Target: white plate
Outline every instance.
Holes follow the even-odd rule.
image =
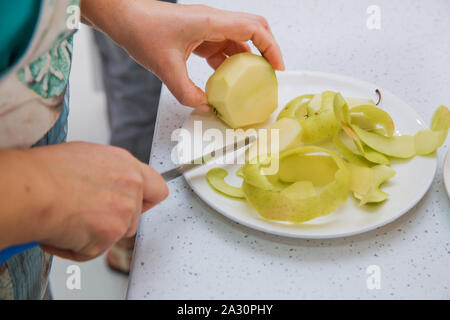
[[[280,222],[272,222],[261,218],[255,210],[244,200],[234,200],[223,196],[212,190],[206,181],[205,176],[209,169],[220,166],[231,172],[226,179],[230,184],[239,185],[241,181],[234,174],[239,165],[226,165],[208,164],[185,174],[185,179],[199,197],[215,210],[227,217],[239,223],[254,229],[278,235],[302,238],[332,238],[353,235],[365,232],[387,224],[400,217],[413,207],[425,194],[431,185],[436,171],[437,163],[436,155],[424,157],[419,156],[407,161],[392,161],[392,167],[396,172],[396,176],[383,186],[383,190],[390,194],[390,198],[381,205],[360,207],[350,194],[347,201],[331,214],[299,225]],[[325,73],[305,71],[278,73],[279,89],[279,107],[268,122],[263,127],[272,122],[288,101],[299,95],[309,93],[319,93],[326,90],[340,91],[344,96],[376,99],[375,91],[378,87],[372,84],[339,75]],[[383,98],[380,107],[386,110],[392,117],[396,126],[396,134],[414,134],[418,131],[427,127],[418,114],[406,103],[386,90],[380,88]],[[213,115],[197,112],[193,112],[182,127],[193,135],[194,121],[201,120],[203,130],[210,128],[217,128],[222,131],[226,129],[225,125]],[[205,144],[200,134],[194,137],[194,145],[198,147]],[[213,146],[217,149],[220,143]]]
[[[446,157],[444,162],[443,171],[444,184],[449,198],[450,198],[450,149],[447,153]]]

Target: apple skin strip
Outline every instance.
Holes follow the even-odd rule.
[[[333,138],[333,143],[337,151],[349,162],[355,165],[365,167],[370,167],[374,165],[373,163],[369,161],[361,155],[354,152],[341,140],[340,135],[342,131],[339,131]]]
[[[232,198],[243,199],[245,198],[245,194],[243,192],[241,188],[236,187],[232,186],[225,182],[225,178],[228,174],[227,170],[220,168],[214,168],[209,170],[206,176],[207,181],[212,188],[216,191],[224,195]]]
[[[278,116],[277,120],[284,118],[298,118],[302,117],[307,116],[307,103],[309,103],[314,96],[313,94],[305,94],[307,95],[302,95],[291,100],[283,109]]]
[[[383,135],[385,132],[384,128],[376,128],[376,124],[371,121],[368,117],[362,114],[351,114],[351,123],[354,124],[358,125],[360,127],[365,130],[373,131],[375,130],[382,129]]]
[[[369,132],[362,129],[356,125],[352,125],[351,127],[355,133],[358,138],[367,145],[385,155],[398,158],[410,158],[416,155],[415,140],[413,136],[406,135],[389,137],[379,135],[375,133]]]
[[[239,176],[243,177],[242,189],[227,184],[224,180],[229,173],[221,168],[210,169],[206,177],[208,182],[213,189],[223,195],[237,199],[246,198],[262,217],[269,220],[301,223],[333,212],[341,203],[345,202],[348,196],[350,185],[350,170],[346,163],[334,152],[323,148],[312,146],[306,146],[288,150],[276,156],[280,162],[280,173],[273,176],[266,176],[261,173],[261,168],[266,165],[270,159],[274,159],[274,156],[265,156],[256,164],[248,163],[239,169]],[[294,165],[296,170],[291,170]]]
[[[383,165],[378,165],[371,168],[349,164],[351,175],[350,189],[356,199],[360,200],[360,206],[370,203],[377,203],[386,200],[389,196],[388,194],[380,190],[381,184],[390,179],[395,175],[395,171],[387,166]]]
[[[339,93],[335,95],[334,105],[334,110],[336,118],[340,123],[342,128],[353,140],[359,152],[369,161],[380,164],[389,164],[389,159],[384,156],[407,159],[417,155],[426,155],[432,153],[444,143],[447,136],[450,125],[450,111],[444,106],[440,106],[435,112],[432,119],[430,129],[420,131],[414,136],[408,135],[392,136],[395,129],[394,123],[388,113],[372,105],[361,105],[349,109],[347,103],[343,97]],[[358,124],[352,123],[352,116],[356,113],[362,114],[375,125],[380,125],[387,135],[380,134],[381,128],[366,130],[360,127]],[[349,150],[341,150],[347,154],[347,159],[352,158],[348,153]],[[335,138],[335,142],[342,149],[342,145]]]
[[[300,124],[302,128],[302,141],[305,143],[317,143],[331,138],[339,128],[339,124],[334,116],[333,107],[334,97],[336,93],[332,91],[326,91],[322,93],[314,95],[312,94],[308,94],[300,96],[290,101],[279,114],[277,120],[287,118],[296,119]]]
[[[425,155],[433,153],[437,149],[445,142],[450,125],[450,112],[446,106],[440,106],[435,112],[432,119],[430,129],[419,131],[415,136],[405,135],[388,137],[367,131],[362,129],[356,125],[351,125],[351,127],[360,140],[373,149],[388,156],[399,158],[410,158],[416,155]]]
[[[279,158],[281,167],[283,164],[283,159],[292,155],[325,154],[329,155],[335,163],[337,168],[332,181],[326,185],[320,188],[315,187],[312,181],[298,181],[294,182],[289,186],[281,189],[277,186],[272,188],[267,188],[267,185],[260,186],[256,183],[255,174],[260,172],[259,168],[251,167],[251,165],[245,165],[243,170],[244,176],[244,181],[242,187],[248,201],[264,219],[276,221],[284,221],[294,223],[300,223],[314,219],[321,216],[327,215],[334,211],[339,205],[346,201],[349,192],[350,180],[350,175],[349,168],[340,156],[334,152],[323,148],[312,146],[305,146],[283,152]],[[315,170],[315,174],[319,175],[322,173]],[[246,177],[250,172],[252,179]],[[311,186],[312,183],[314,187],[314,192]],[[305,170],[311,170],[308,168],[302,168]]]
[[[366,118],[370,120],[374,125],[379,125],[385,129],[387,136],[392,137],[395,130],[395,126],[393,121],[389,114],[383,110],[375,106],[371,105],[361,105],[350,109],[350,114],[352,115],[356,113],[360,113],[366,116]],[[353,121],[352,124],[356,124]]]
[[[336,118],[341,125],[341,128],[351,137],[361,156],[362,156],[369,161],[374,163],[388,165],[390,162],[388,158],[379,152],[369,147],[362,142],[360,137],[354,131],[351,121],[351,111],[349,110],[348,103],[340,93],[335,95],[333,108]],[[384,130],[391,130],[388,119],[392,120],[389,115],[388,115],[383,111],[379,113],[373,110],[374,107],[370,105],[363,105],[352,108],[362,112],[366,116],[375,115],[374,123],[382,123],[388,127]],[[348,152],[347,153],[347,158],[351,158],[355,161],[355,158],[349,156]],[[339,142],[336,137],[335,135],[335,142]],[[352,152],[349,149],[345,151]]]
[[[415,141],[416,153],[419,155],[426,155],[434,152],[438,148],[443,145],[447,137],[450,126],[450,111],[446,106],[441,105],[435,112],[432,118],[430,128],[431,129],[427,130],[419,131],[415,136]]]

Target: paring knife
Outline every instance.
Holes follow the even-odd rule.
[[[218,155],[225,155],[247,147],[256,140],[256,136],[247,136],[244,140],[238,141],[233,144],[235,145],[228,145],[220,149],[214,151],[207,155],[205,155],[200,158],[195,159],[188,163],[180,165],[176,168],[160,173],[166,182],[173,180],[181,176],[185,173],[190,170],[201,166],[207,162],[214,159]],[[7,261],[10,258],[31,248],[39,246],[40,244],[36,242],[31,242],[33,243],[28,243],[9,247],[0,251],[0,265]]]

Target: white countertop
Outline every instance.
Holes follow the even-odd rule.
[[[450,203],[443,185],[442,168],[444,158],[450,139],[438,152],[438,171],[430,190],[415,208],[391,224],[361,235],[345,238],[326,240],[308,240],[284,238],[252,230],[229,220],[210,208],[194,194],[182,177],[169,183],[170,194],[167,200],[142,217],[137,239],[128,293],[128,299],[277,299],[350,298],[359,299],[450,298]],[[210,0],[206,1],[180,1],[184,3],[201,3],[225,9],[252,12],[266,17],[282,49],[288,70],[316,70],[346,75],[374,83],[389,90],[410,104],[428,122],[439,104],[450,104],[450,1],[446,0],[379,0],[375,2],[381,8],[381,30],[369,30],[366,26],[367,8],[373,2],[356,0],[263,0]],[[180,127],[192,110],[179,105],[167,89],[163,86],[150,164],[159,171],[174,167],[169,154],[176,143],[169,139],[173,130]],[[189,60],[189,71],[194,81],[202,88],[212,71],[205,63],[196,57]],[[381,288],[369,290],[367,286],[367,268],[372,265],[379,266]]]

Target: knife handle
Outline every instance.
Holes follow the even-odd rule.
[[[0,250],[0,265],[7,261],[7,260],[15,255],[23,252],[29,249],[39,246],[39,242],[32,242],[30,243],[12,246],[2,250]]]

